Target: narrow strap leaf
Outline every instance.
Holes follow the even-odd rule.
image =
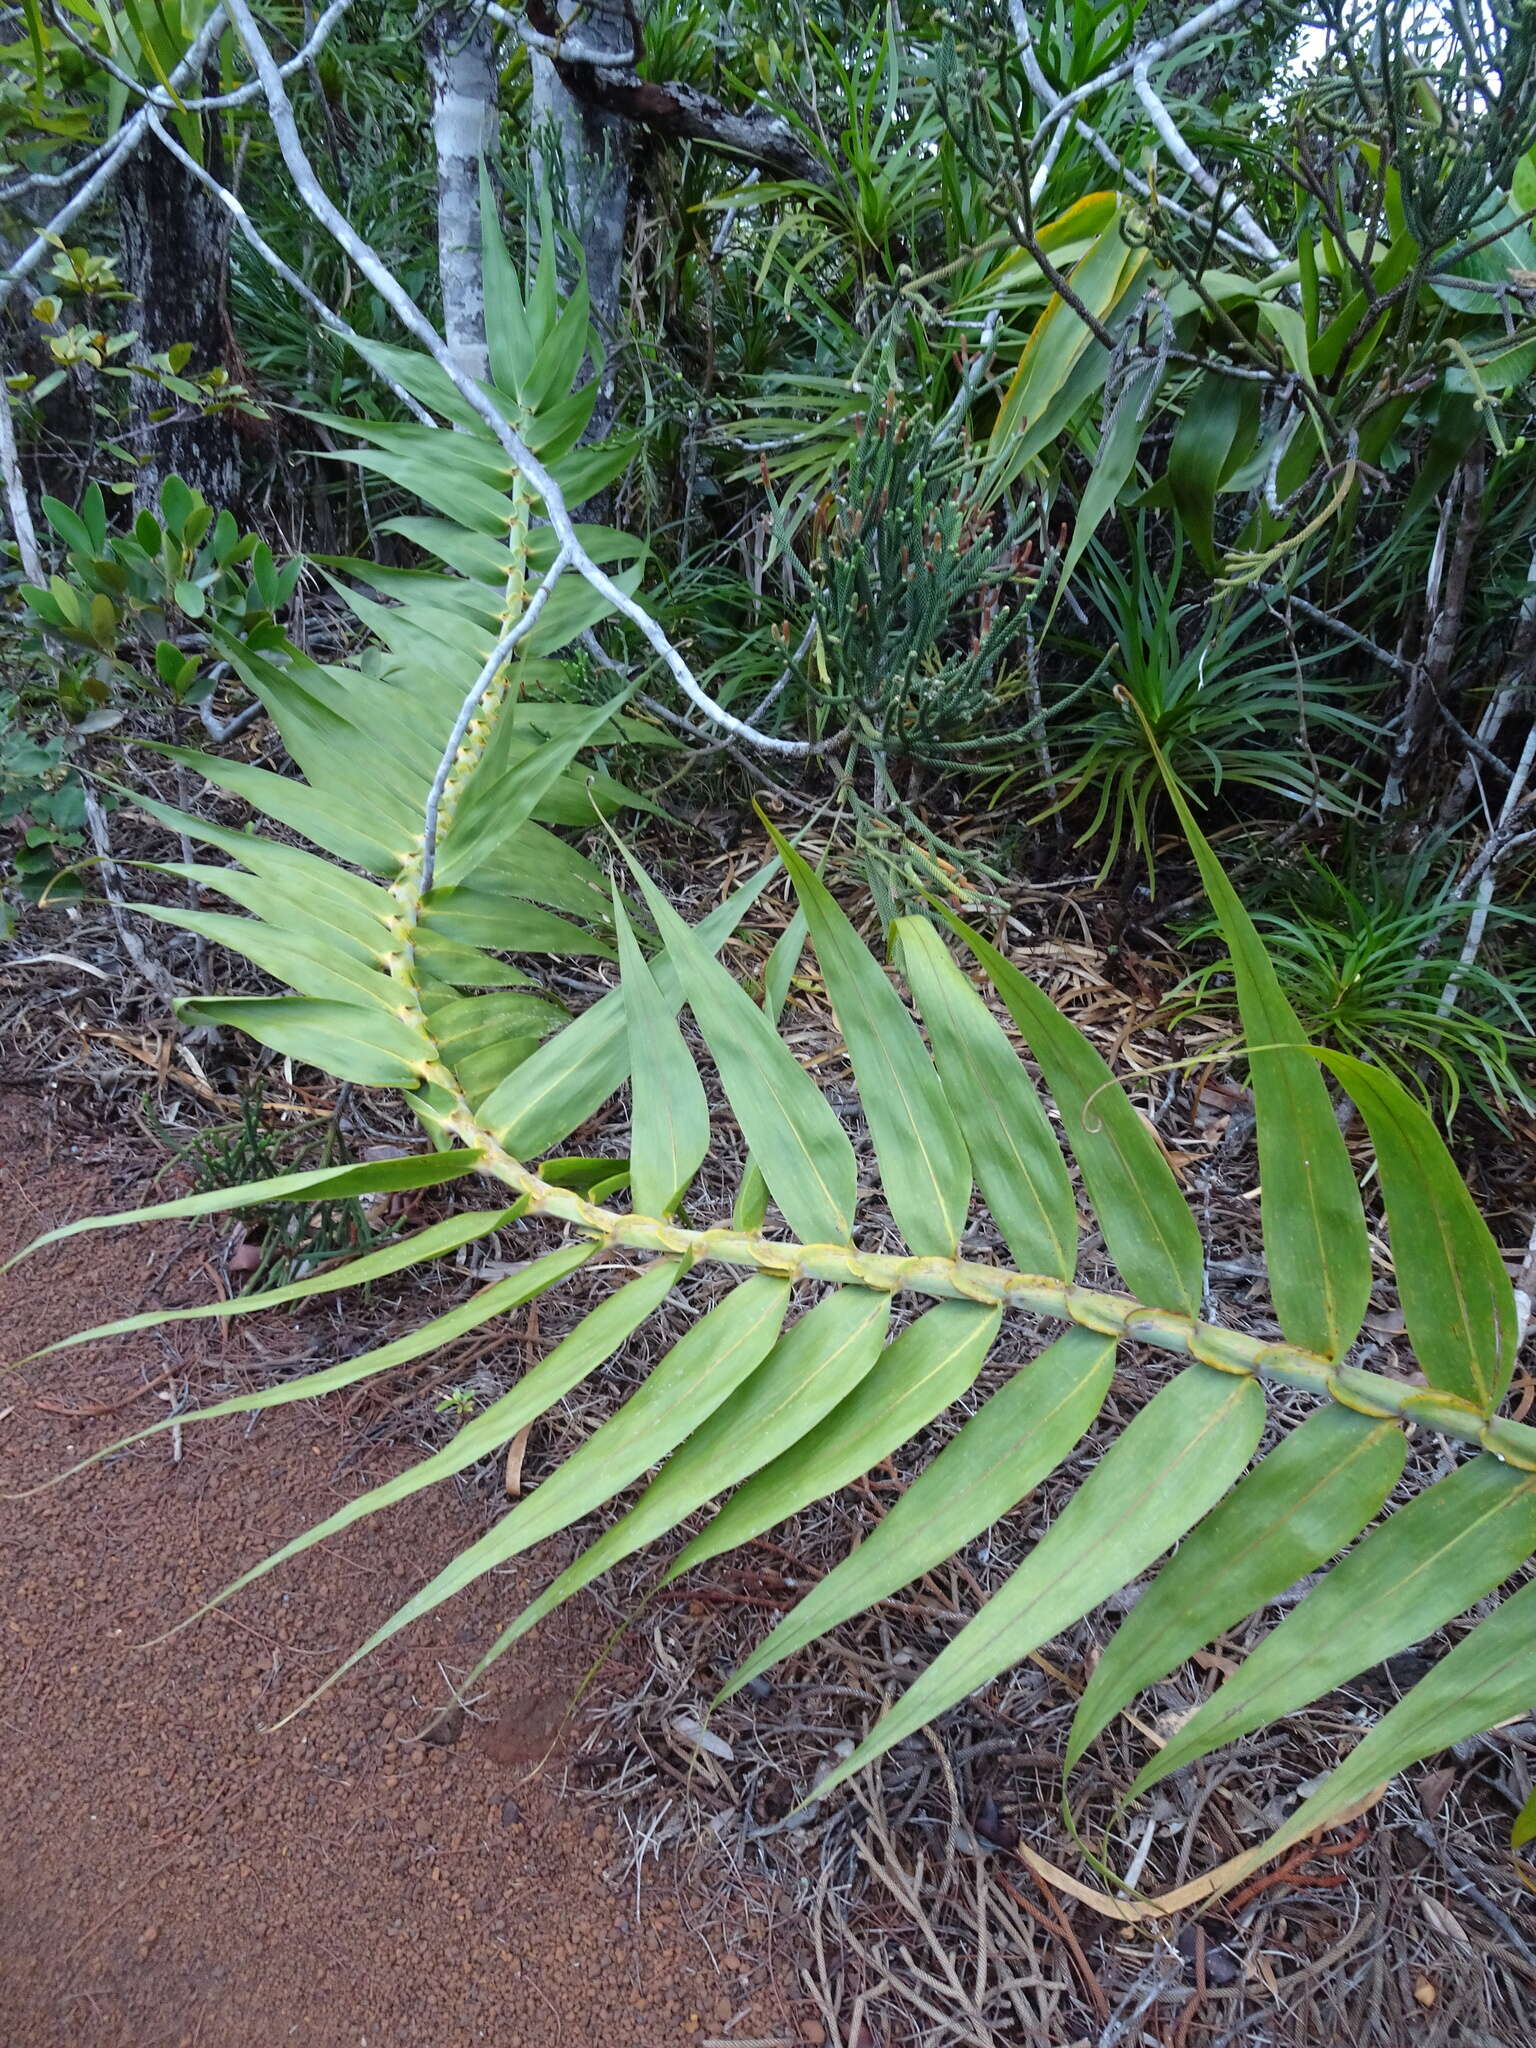
[[[630,862],[711,1054],[737,1121],[792,1232],[803,1242],[847,1243],[851,1239],[857,1191],[857,1168],[850,1141],[825,1097],[784,1044],[769,1020],[634,862]]]
[[[1475,1458],[1400,1508],[1312,1589],[1138,1776],[1131,1797],[1180,1767],[1258,1727],[1278,1720],[1425,1637],[1496,1587],[1536,1551],[1536,1480],[1484,1455]]]
[[[446,1446],[394,1477],[356,1497],[239,1576],[177,1626],[178,1631],[286,1561],[352,1524],[492,1455],[525,1425],[549,1408],[620,1349],[660,1305],[682,1271],[679,1260],[659,1260],[603,1300],[507,1393],[461,1427]]]
[[[552,1253],[474,1294],[469,1300],[402,1337],[333,1366],[249,1394],[231,1397],[204,1408],[163,1418],[99,1450],[45,1482],[51,1486],[148,1437],[172,1427],[319,1398],[378,1373],[436,1351],[475,1328],[548,1290],[592,1256],[597,1247],[590,1242],[578,1242]]]
[[[712,1411],[773,1347],[788,1304],[789,1283],[760,1275],[743,1282],[688,1330],[621,1410],[493,1528],[462,1552],[404,1604],[283,1720],[312,1703],[348,1670],[407,1625],[482,1576],[602,1504],[675,1446],[692,1422]]]
[[[923,917],[906,917],[894,926],[899,959],[928,1030],[942,1086],[965,1139],[978,1185],[1020,1271],[1070,1279],[1076,1267],[1078,1220],[1071,1180],[1057,1140],[1030,1077],[979,995],[957,966],[933,926]]]
[[[792,976],[802,954],[808,932],[804,912],[797,908],[791,920],[775,941],[764,969],[762,1007],[770,1021],[777,1024],[787,998]],[[763,1226],[770,1195],[760,1169],[748,1153],[732,1214],[732,1228],[756,1232]]]
[[[1162,1150],[1097,1051],[1036,984],[958,917],[937,905],[948,924],[973,951],[1040,1064],[1056,1103],[1111,1256],[1133,1294],[1150,1305],[1199,1314],[1203,1296],[1204,1254],[1200,1235]]]
[[[1115,1343],[1088,1331],[1069,1331],[1008,1380],[914,1480],[872,1532],[786,1615],[733,1676],[721,1698],[816,1638],[937,1567],[1020,1502],[1068,1455],[1098,1415],[1112,1378]]]
[[[608,1529],[504,1631],[476,1669],[483,1669],[552,1610],[621,1559],[670,1532],[709,1499],[725,1491],[790,1447],[870,1370],[880,1355],[890,1311],[889,1298],[851,1287],[828,1295],[782,1336],[762,1365],[680,1446],[631,1511]]]
[[[674,1007],[666,1001],[648,967],[615,886],[613,894],[614,919],[626,1015],[631,1083],[631,1184],[633,1207],[638,1213],[661,1218],[671,1214],[709,1151],[711,1132],[708,1104],[695,1064],[675,1020]]]
[[[928,1311],[891,1344],[853,1392],[793,1446],[747,1480],[725,1504],[712,1522],[684,1548],[664,1577],[664,1584],[779,1522],[859,1476],[926,1425],[966,1391],[978,1375],[1001,1321],[1001,1311],[972,1303],[946,1302]]]
[[[785,864],[805,913],[823,975],[848,1051],[881,1170],[882,1190],[895,1220],[912,1251],[920,1255],[954,1256],[971,1195],[971,1165],[966,1147],[920,1035],[888,976],[810,867],[770,822],[767,828]]]
[[[138,1209],[83,1219],[46,1231],[14,1255],[0,1271],[5,1270],[45,1246],[89,1231],[143,1223],[194,1218],[283,1201],[337,1199],[368,1194],[402,1192],[451,1182],[479,1169],[484,1156],[480,1151],[464,1149],[446,1153],[425,1153],[404,1158],[318,1168],[197,1194]]]
[[[1363,1117],[1376,1153],[1404,1319],[1415,1355],[1431,1385],[1468,1399],[1485,1414],[1494,1413],[1510,1383],[1518,1341],[1517,1305],[1502,1255],[1429,1115],[1390,1073],[1348,1055],[1319,1048],[1316,1054],[1341,1081]]]
[[[1231,956],[1239,1010],[1248,1048],[1261,1176],[1261,1219],[1270,1284],[1277,1317],[1288,1341],[1332,1359],[1340,1357],[1359,1332],[1371,1289],[1371,1261],[1364,1212],[1351,1161],[1322,1076],[1258,933],[1200,829],[1176,781],[1164,766],[1164,781],[1190,843]]]
[[[1254,1467],[1186,1539],[1126,1617],[1094,1669],[1073,1721],[1065,1762],[1069,1771],[1098,1733],[1145,1688],[1170,1674],[1221,1632],[1274,1599],[1341,1551],[1376,1516],[1401,1474],[1407,1443],[1398,1423],[1365,1418],[1338,1407],[1318,1410]]]
[[[622,990],[612,990],[544,1044],[480,1105],[480,1120],[514,1156],[529,1160],[563,1142],[623,1085],[628,1073],[628,1037]],[[777,871],[775,862],[763,868],[698,924],[695,935],[699,944],[712,952],[721,947]],[[653,964],[655,979],[675,1013],[682,1000],[681,985],[673,962],[662,957]]]
[[[407,1238],[294,1282],[244,1295],[185,1307],[146,1311],[56,1340],[21,1363],[72,1347],[178,1321],[249,1314],[304,1299],[366,1285],[453,1252],[513,1221],[514,1209],[463,1212],[437,1222]]]
[[[1189,1529],[1238,1475],[1258,1443],[1265,1417],[1265,1401],[1255,1381],[1198,1365],[1187,1368],[1142,1409],[1104,1456],[1021,1566],[879,1722],[858,1749],[822,1784],[828,1790],[1045,1643],[1135,1578]]]
[[[415,1088],[432,1049],[423,1034],[400,1018],[370,1006],[292,996],[249,996],[183,998],[176,1006],[178,1018],[235,1028],[269,1048],[328,1074],[363,1085]]]
[[[1527,1713],[1536,1694],[1536,1582],[1529,1582],[1503,1601],[1398,1702],[1252,1858],[1253,1865],[1269,1860],[1332,1823],[1405,1768],[1472,1735]],[[1514,1847],[1536,1835],[1536,1800],[1533,1796],[1516,1825]]]

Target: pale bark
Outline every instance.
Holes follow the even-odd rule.
[[[530,48],[533,85],[531,108],[534,144],[533,167],[536,182],[546,187],[559,216],[582,245],[592,314],[606,352],[590,434],[599,435],[612,423],[615,385],[614,345],[619,333],[623,267],[630,192],[627,123],[616,114],[571,93],[563,75],[568,67]],[[634,54],[634,30],[622,0],[559,0],[559,25],[572,24],[583,49],[611,55],[616,67],[630,63]]]
[[[481,164],[495,138],[497,77],[490,24],[482,12],[446,10],[430,14],[423,24],[423,47],[430,90],[438,191],[437,226],[444,337],[467,374],[484,381],[488,376],[485,324],[479,184]]]

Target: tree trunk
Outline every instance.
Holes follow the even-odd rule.
[[[488,376],[485,324],[479,188],[480,164],[495,137],[497,82],[490,21],[483,13],[460,13],[451,9],[430,14],[423,24],[424,53],[430,90],[438,192],[437,229],[445,341],[467,374],[484,381]]]
[[[616,114],[571,96],[551,57],[531,49],[533,165],[536,184],[546,185],[558,216],[579,241],[584,251],[591,312],[607,352],[589,436],[599,437],[613,421],[616,377],[613,352],[620,330],[620,307],[630,187],[627,123]],[[620,66],[633,62],[636,41],[630,13],[622,0],[558,0],[559,23],[583,51],[598,52]],[[541,9],[537,26],[547,26]]]
[[[183,374],[190,377],[220,366],[239,374],[226,306],[230,217],[168,153],[146,142],[119,173],[116,191],[122,248],[120,276],[136,303],[132,317],[143,355],[162,354],[181,342],[192,346]],[[135,504],[155,508],[162,479],[175,473],[216,507],[237,505],[241,494],[241,436],[233,414],[192,411],[147,377],[130,381],[130,444],[143,461],[135,487]],[[203,161],[213,176],[223,181],[223,152],[216,116],[205,120]]]

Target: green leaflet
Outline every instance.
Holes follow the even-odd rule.
[[[1199,377],[1191,387],[1182,418],[1169,449],[1167,472],[1171,494],[1182,524],[1206,573],[1214,575],[1217,565],[1214,529],[1216,491],[1233,455],[1234,445],[1251,409],[1246,383],[1211,371]]]
[[[1503,1601],[1398,1702],[1262,1847],[1265,1861],[1321,1829],[1408,1766],[1467,1737],[1528,1712],[1536,1690],[1536,1582],[1528,1583]],[[1512,1843],[1516,1848],[1536,1834],[1536,1798],[1534,1794],[1517,1822]]]
[[[1485,1454],[1475,1458],[1403,1506],[1326,1575],[1138,1776],[1131,1797],[1184,1764],[1260,1726],[1278,1720],[1426,1636],[1500,1584],[1536,1550],[1536,1476],[1518,1473]]]
[[[1134,1580],[1218,1499],[1249,1459],[1262,1433],[1266,1405],[1255,1380],[1189,1366],[1138,1413],[1097,1465],[1017,1571],[890,1709],[856,1751],[822,1783],[827,1791],[1065,1629],[1109,1595]]]
[[[723,1492],[783,1452],[789,1454],[808,1429],[872,1368],[880,1353],[889,1316],[889,1298],[848,1287],[828,1295],[782,1335],[764,1361],[675,1452],[629,1513],[609,1528],[504,1631],[476,1669],[484,1668],[557,1606],[621,1559],[673,1530],[707,1500]]]
[[[1405,1325],[1416,1355],[1430,1383],[1472,1402],[1483,1414],[1493,1414],[1509,1385],[1519,1338],[1514,1294],[1501,1253],[1428,1114],[1388,1072],[1349,1056],[1319,1048],[1315,1054],[1341,1081],[1363,1117],[1376,1153]]]
[[[775,1342],[789,1299],[789,1283],[759,1274],[743,1282],[688,1330],[625,1405],[536,1489],[414,1595],[291,1713],[301,1711],[355,1664],[413,1620],[430,1611],[477,1578],[600,1506],[673,1448],[691,1426],[709,1414],[761,1361]]]
[[[401,1192],[444,1184],[478,1170],[485,1154],[464,1148],[450,1153],[424,1153],[403,1158],[317,1168],[197,1194],[133,1210],[79,1220],[43,1232],[0,1266],[4,1272],[45,1246],[88,1231],[153,1222],[195,1218],[282,1201],[338,1199],[377,1193]]]
[[[1379,1511],[1401,1474],[1407,1444],[1400,1426],[1331,1407],[1316,1412],[1256,1465],[1189,1535],[1125,1618],[1093,1671],[1074,1718],[1064,1767],[1070,1770],[1099,1732],[1143,1689],[1169,1675],[1198,1649],[1321,1566],[1354,1539]]]
[[[851,1239],[857,1190],[857,1168],[849,1139],[824,1096],[783,1043],[773,1025],[634,862],[630,863],[711,1053],[736,1119],[792,1232],[803,1242],[847,1242]]]
[[[1370,1295],[1371,1261],[1364,1212],[1353,1169],[1322,1077],[1257,932],[1195,820],[1187,801],[1159,756],[1166,788],[1191,844],[1205,886],[1230,951],[1252,1082],[1262,1187],[1261,1221],[1272,1296],[1281,1327],[1289,1341],[1333,1360],[1340,1357],[1358,1333]]]
[[[1131,1292],[1148,1304],[1198,1315],[1203,1297],[1204,1253],[1200,1235],[1155,1136],[1134,1109],[1097,1051],[1035,984],[962,920],[940,906],[940,915],[975,954],[1036,1057],[1054,1097],[1108,1249]]]
[[[176,1005],[179,1018],[234,1027],[270,1048],[341,1079],[365,1085],[413,1088],[419,1079],[419,1064],[431,1056],[419,1033],[393,1015],[356,1005],[292,996],[245,996],[183,999]]]
[[[1516,1820],[1511,1832],[1510,1843],[1512,1849],[1518,1849],[1536,1839],[1536,1789],[1533,1789]],[[1526,1696],[1529,1697],[1530,1679],[1522,1678],[1521,1683],[1526,1687]],[[1468,1727],[1467,1733],[1478,1733],[1478,1728]],[[1495,1714],[1495,1720],[1504,1717]],[[1480,1722],[1479,1726],[1492,1725]]]
[[[511,1223],[515,1212],[509,1209],[463,1212],[439,1221],[405,1239],[303,1279],[256,1293],[181,1308],[152,1310],[100,1325],[58,1340],[30,1356],[37,1359],[78,1345],[183,1320],[248,1314],[294,1301],[366,1285],[452,1252]]]
[[[962,1395],[978,1375],[1000,1323],[1000,1311],[969,1303],[945,1302],[927,1311],[885,1350],[878,1362],[825,1418],[739,1488],[704,1531],[686,1546],[665,1575],[664,1584],[779,1522],[867,1471]]]
[[[622,696],[592,710],[586,718],[558,740],[548,740],[509,770],[498,774],[492,756],[499,733],[516,729],[500,722],[480,771],[469,783],[443,852],[443,881],[447,883],[472,877],[481,859],[515,839],[576,756],[609,721],[625,700]]]
[[[105,1447],[58,1474],[48,1485],[57,1483],[146,1438],[178,1425],[316,1399],[364,1379],[438,1350],[469,1331],[548,1290],[592,1256],[597,1247],[587,1241],[565,1247],[480,1290],[467,1301],[399,1339],[322,1370],[246,1395],[233,1397],[185,1414],[168,1416]]]
[[[1098,1414],[1111,1381],[1115,1351],[1114,1341],[1080,1330],[1067,1332],[1030,1364],[1018,1370],[914,1480],[872,1532],[786,1615],[733,1676],[722,1697],[854,1614],[867,1609],[941,1564],[1026,1497],[1073,1449]]]
[[[212,784],[242,798],[256,810],[290,828],[325,851],[376,874],[392,878],[402,863],[404,848],[380,835],[377,818],[357,803],[339,801],[289,777],[230,760],[157,744],[155,750],[195,770]],[[219,844],[199,820],[194,835]]]
[[[711,1130],[708,1105],[696,1067],[676,1023],[674,1010],[662,995],[641,952],[615,885],[612,901],[627,1025],[632,1127],[630,1177],[634,1210],[660,1218],[671,1215],[708,1152]]]
[[[389,1506],[489,1456],[619,1350],[660,1305],[682,1271],[679,1262],[661,1259],[602,1301],[506,1394],[465,1424],[443,1448],[385,1482],[356,1497],[238,1577],[177,1626],[184,1627],[287,1560],[372,1513]]]
[[[1151,403],[1162,380],[1162,372],[1155,357],[1136,366],[1123,381],[1109,417],[1104,422],[1100,440],[1081,498],[1070,541],[1059,572],[1047,619],[1048,627],[1076,566],[1134,470]]]
[[[791,920],[775,941],[764,969],[762,1007],[766,1016],[777,1024],[808,934],[803,910],[797,908]],[[732,1228],[753,1231],[762,1229],[769,1200],[768,1186],[755,1162],[748,1153],[732,1214]]]
[[[611,945],[552,911],[487,889],[460,885],[435,887],[425,899],[417,940],[439,936],[478,948],[561,957],[614,957]]]
[[[974,988],[955,964],[941,938],[925,918],[897,919],[894,930],[899,960],[926,1025],[942,1085],[968,1148],[976,1181],[1018,1267],[1025,1272],[1070,1279],[1076,1267],[1078,1220],[1071,1180],[1050,1123],[1029,1076]]]
[[[622,991],[614,989],[548,1041],[479,1107],[480,1120],[512,1154],[531,1159],[563,1141],[622,1086],[628,1074],[628,1039]],[[695,941],[713,952],[723,944],[772,877],[774,867],[768,865],[694,928]],[[653,964],[654,975],[668,1001],[680,1007],[681,993],[676,968],[663,954]]]
[[[366,965],[353,954],[328,943],[319,930],[290,932],[259,918],[136,902],[131,907],[144,916],[197,934],[252,961],[266,973],[307,997],[339,1004],[375,1006],[393,1016],[400,994],[379,967]],[[427,1051],[424,1043],[419,1046],[418,1057]]]
[[[847,1048],[879,1162],[883,1192],[903,1237],[916,1255],[954,1256],[966,1218],[971,1192],[971,1165],[966,1148],[922,1039],[888,977],[816,875],[770,822],[767,828],[794,884]]]

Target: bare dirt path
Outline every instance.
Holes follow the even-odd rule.
[[[178,1464],[169,1437],[28,1501],[0,1505],[0,2038],[11,2048],[82,2042],[222,2048],[251,2043],[607,2048],[798,2036],[760,1955],[764,1923],[649,1877],[637,1893],[622,1829],[575,1800],[559,1758],[529,1777],[598,1634],[597,1618],[498,1674],[487,1721],[444,1748],[413,1739],[445,1694],[438,1661],[461,1670],[507,1616],[504,1599],[462,1597],[277,1735],[266,1723],[482,1525],[474,1508],[443,1488],[359,1525],[164,1646],[138,1649],[241,1568],[401,1461],[399,1451],[370,1452],[365,1475],[345,1469],[349,1434],[335,1413],[301,1404],[188,1431]],[[0,1487],[28,1486],[163,1410],[151,1391],[110,1415],[73,1420],[38,1402],[89,1408],[123,1400],[166,1363],[154,1340],[75,1352],[0,1381]],[[128,1205],[144,1163],[119,1142],[53,1130],[36,1097],[0,1096],[0,1252],[71,1216]],[[133,1309],[172,1238],[125,1231],[72,1241],[0,1280],[0,1361],[72,1330]]]

